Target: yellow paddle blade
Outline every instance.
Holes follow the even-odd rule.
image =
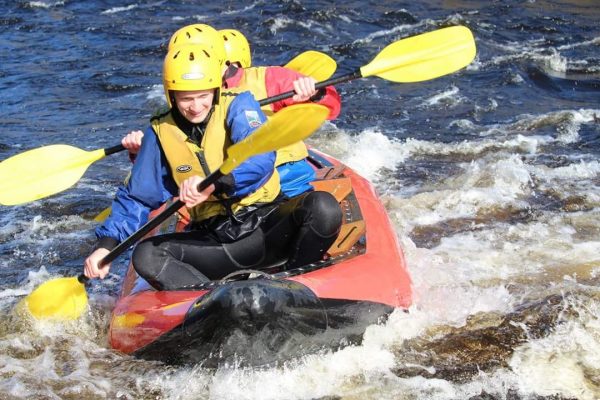
[[[20,307],[26,310],[36,319],[43,319],[50,318],[56,320],[73,320],[79,318],[86,309],[88,300],[84,285],[78,281],[76,277],[60,278],[49,280],[38,287],[29,294],[26,298],[21,301]]]
[[[466,66],[474,59],[476,52],[475,42],[471,31],[463,26],[453,26],[396,41],[383,49],[371,62],[360,69],[362,76],[365,77],[374,75],[393,82],[419,82],[439,77],[456,71]]]
[[[244,140],[228,148],[227,153],[227,158],[219,169],[224,175],[229,173],[246,159],[254,155],[276,150],[282,147],[295,143],[308,137],[324,122],[329,113],[329,108],[316,104],[298,104],[286,107],[276,113]]]
[[[107,207],[98,214],[94,219],[95,222],[104,222],[111,212],[111,207]]]
[[[105,156],[105,151],[101,149],[89,152],[67,145],[51,145],[24,152],[0,162],[0,205],[15,205],[37,200],[62,191],[74,185],[85,172],[90,164]]]
[[[335,72],[337,68],[337,65],[335,60],[326,54],[317,51],[309,50],[311,51],[306,51],[298,55],[288,62],[285,67],[298,72],[304,75],[313,77],[317,81],[322,81],[331,77]]]

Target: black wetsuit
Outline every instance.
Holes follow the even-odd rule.
[[[181,289],[201,283],[222,278],[228,274],[243,269],[257,269],[278,261],[285,262],[285,268],[292,268],[320,260],[323,255],[335,240],[339,232],[342,220],[342,212],[335,198],[328,192],[312,191],[259,208],[244,215],[244,221],[248,221],[257,216],[261,217],[257,227],[249,232],[243,233],[240,239],[230,241],[224,240],[213,227],[221,224],[226,225],[231,221],[225,216],[218,217],[198,230],[157,236],[146,239],[137,246],[132,257],[135,270],[155,288],[165,290]]]

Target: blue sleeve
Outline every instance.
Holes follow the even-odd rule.
[[[261,125],[267,120],[259,105],[250,92],[243,92],[235,98],[228,109],[226,125],[233,143],[237,143],[250,135]],[[245,196],[255,191],[267,182],[274,170],[275,152],[268,152],[251,157],[242,163],[232,171],[233,183],[233,190],[226,194],[230,196]]]
[[[178,194],[177,186],[171,177],[165,157],[159,146],[156,136],[152,128],[148,128],[144,134],[141,147],[133,166],[130,178],[126,184],[119,187],[111,207],[111,215],[96,230],[96,237],[101,238],[111,238],[120,243],[138,229],[148,220],[148,216],[151,211],[161,206],[165,201]]]
[[[291,198],[308,191],[314,190],[313,186],[309,183],[316,179],[316,175],[315,171],[305,159],[302,160],[285,163],[277,167],[280,178],[281,190],[285,195]]]

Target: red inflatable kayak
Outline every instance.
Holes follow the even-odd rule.
[[[229,361],[257,365],[283,360],[326,347],[330,348],[359,341],[367,325],[380,322],[395,308],[406,309],[411,303],[411,283],[397,237],[384,208],[370,183],[351,169],[326,154],[311,150],[309,159],[316,169],[318,178],[314,185],[317,190],[328,190],[339,200],[345,219],[340,235],[323,261],[283,272],[277,265],[257,271],[242,271],[221,281],[214,281],[187,291],[156,291],[138,276],[130,265],[121,294],[113,312],[109,335],[110,344],[116,350],[142,358],[170,363],[202,363],[205,367]],[[164,233],[186,222],[168,221],[161,228]]]

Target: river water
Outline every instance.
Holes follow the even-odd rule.
[[[248,2],[147,1],[0,1],[0,160],[42,145],[65,143],[89,150],[114,146],[131,129],[145,128],[153,111],[164,104],[160,74],[169,35],[183,25],[197,22],[242,30],[251,40],[255,65],[283,64],[297,54],[310,49],[326,52],[338,61],[338,73],[349,73],[370,61],[385,45],[401,38],[451,25],[466,25],[474,32],[478,50],[476,60],[465,70],[427,82],[399,85],[374,77],[337,86],[343,97],[342,115],[308,140],[310,144],[341,159],[373,182],[393,221],[413,279],[414,303],[408,312],[395,311],[384,325],[368,327],[362,345],[311,355],[284,366],[258,370],[226,367],[211,372],[194,366],[173,368],[117,354],[107,346],[108,320],[128,261],[122,256],[105,281],[94,283],[90,291],[90,313],[73,325],[29,324],[12,313],[15,304],[35,287],[51,277],[76,275],[94,243],[93,217],[106,207],[131,166],[125,154],[113,155],[93,164],[78,184],[63,193],[22,206],[0,206],[0,399],[600,399],[600,223],[600,9],[598,1],[352,1],[342,2],[281,0]]]

